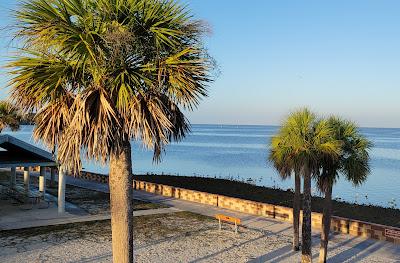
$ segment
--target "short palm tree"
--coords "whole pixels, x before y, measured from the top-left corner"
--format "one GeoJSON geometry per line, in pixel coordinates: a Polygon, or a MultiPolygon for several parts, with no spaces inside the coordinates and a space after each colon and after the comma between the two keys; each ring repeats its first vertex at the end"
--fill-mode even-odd
{"type": "Polygon", "coordinates": [[[269,156],[269,160],[273,165],[278,172],[282,179],[286,179],[290,177],[294,174],[295,187],[294,187],[293,210],[293,250],[298,252],[299,248],[299,227],[301,195],[301,183],[300,164],[295,162],[293,149],[290,145],[290,138],[284,133],[285,129],[281,129],[276,135],[272,137],[271,142],[269,156]]]}
{"type": "Polygon", "coordinates": [[[354,123],[335,117],[328,118],[328,123],[333,131],[333,135],[335,139],[341,142],[341,149],[339,158],[332,158],[326,155],[322,162],[322,170],[319,176],[317,176],[317,183],[319,190],[325,194],[323,213],[319,262],[324,263],[326,261],[332,210],[332,189],[340,174],[344,175],[345,178],[356,186],[365,181],[370,171],[369,164],[369,156],[368,151],[372,144],[362,135],[360,133],[357,127],[354,123]]]}
{"type": "Polygon", "coordinates": [[[21,116],[17,107],[5,100],[1,100],[3,101],[0,101],[0,134],[4,128],[9,127],[12,131],[16,131],[19,129],[21,120],[21,116]]]}
{"type": "Polygon", "coordinates": [[[165,146],[172,140],[181,140],[189,130],[189,124],[181,109],[191,110],[196,107],[202,97],[207,96],[207,85],[211,80],[210,71],[212,63],[202,44],[203,34],[207,31],[202,22],[193,19],[187,9],[173,0],[25,0],[16,14],[18,34],[24,44],[21,55],[15,58],[9,66],[12,72],[12,96],[17,105],[23,108],[25,112],[37,111],[36,118],[35,137],[42,140],[51,149],[58,147],[57,158],[64,168],[76,173],[81,170],[81,155],[105,163],[109,161],[110,171],[109,176],[113,254],[114,262],[133,262],[132,208],[132,188],[131,139],[139,139],[148,147],[154,149],[154,160],[158,160],[165,146]]]}
{"type": "Polygon", "coordinates": [[[302,109],[290,114],[282,126],[280,134],[283,134],[284,141],[279,147],[289,154],[285,154],[285,162],[289,163],[289,167],[298,167],[303,177],[303,211],[302,234],[302,262],[312,262],[311,245],[311,183],[312,175],[319,173],[321,162],[321,156],[330,156],[335,159],[339,153],[340,145],[332,136],[332,130],[326,121],[317,119],[316,115],[307,109],[302,109]]]}

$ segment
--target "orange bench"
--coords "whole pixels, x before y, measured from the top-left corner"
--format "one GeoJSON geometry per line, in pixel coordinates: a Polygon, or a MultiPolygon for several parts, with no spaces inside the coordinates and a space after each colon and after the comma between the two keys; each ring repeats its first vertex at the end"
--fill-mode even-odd
{"type": "Polygon", "coordinates": [[[219,220],[219,230],[223,229],[222,228],[222,221],[234,224],[235,226],[235,233],[238,233],[238,225],[242,224],[241,223],[241,220],[238,218],[233,217],[224,215],[222,214],[218,214],[214,217],[219,220]]]}

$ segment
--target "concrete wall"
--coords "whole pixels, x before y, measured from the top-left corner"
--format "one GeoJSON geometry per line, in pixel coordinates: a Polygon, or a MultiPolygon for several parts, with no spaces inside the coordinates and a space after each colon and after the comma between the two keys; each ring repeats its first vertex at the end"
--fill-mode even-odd
{"type": "Polygon", "coordinates": [[[106,175],[99,174],[87,172],[81,172],[80,174],[75,177],[78,177],[86,180],[95,181],[101,183],[107,183],[108,185],[108,176],[106,175]]]}
{"type": "MultiPolygon", "coordinates": [[[[292,208],[275,205],[247,200],[230,197],[191,190],[166,185],[134,180],[133,186],[135,190],[139,190],[169,197],[173,197],[184,200],[193,202],[215,206],[235,211],[272,218],[288,222],[292,222],[293,218],[292,208]]],[[[396,244],[400,244],[400,228],[392,227],[345,218],[333,216],[331,222],[331,231],[369,238],[388,241],[396,244]]],[[[108,183],[108,176],[85,172],[78,176],[84,179],[104,183],[108,183]]],[[[313,229],[321,230],[322,214],[312,212],[312,225],[313,229]]]]}

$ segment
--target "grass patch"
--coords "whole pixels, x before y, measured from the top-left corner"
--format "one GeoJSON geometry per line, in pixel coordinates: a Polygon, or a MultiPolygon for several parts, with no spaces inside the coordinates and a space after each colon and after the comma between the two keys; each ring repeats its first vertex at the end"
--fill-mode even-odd
{"type": "Polygon", "coordinates": [[[164,237],[170,237],[179,235],[184,233],[186,234],[200,229],[204,229],[208,227],[208,223],[216,221],[209,217],[193,213],[184,211],[180,212],[166,214],[152,215],[141,216],[134,218],[134,225],[136,234],[146,236],[147,238],[164,237]]]}
{"type": "Polygon", "coordinates": [[[133,199],[133,209],[134,211],[141,210],[155,209],[164,208],[168,208],[169,206],[163,204],[159,204],[155,203],[147,202],[141,200],[133,199]]]}
{"type": "Polygon", "coordinates": [[[22,229],[10,230],[6,230],[0,231],[1,238],[14,237],[24,238],[28,238],[43,235],[56,235],[61,234],[63,235],[67,233],[71,234],[77,238],[79,237],[83,237],[87,234],[100,234],[102,235],[107,234],[111,234],[110,220],[103,220],[99,221],[93,221],[76,223],[72,223],[60,225],[53,225],[37,227],[22,229]],[[90,230],[90,232],[86,231],[90,230]]]}
{"type": "Polygon", "coordinates": [[[10,179],[10,172],[6,171],[0,171],[0,182],[7,181],[11,180],[10,179]]]}
{"type": "MultiPolygon", "coordinates": [[[[222,195],[244,199],[260,202],[267,203],[289,207],[292,207],[293,196],[293,192],[286,190],[276,189],[223,179],[196,177],[182,176],[160,175],[135,175],[133,179],[138,180],[184,188],[194,190],[222,195]]],[[[360,205],[333,200],[333,214],[337,216],[344,217],[391,226],[400,227],[400,210],[370,205],[360,205]]],[[[319,197],[312,197],[312,208],[314,212],[322,212],[323,206],[323,199],[319,197]]]]}
{"type": "MultiPolygon", "coordinates": [[[[109,193],[106,193],[89,189],[79,187],[71,185],[67,185],[65,197],[66,201],[74,204],[80,207],[91,214],[108,213],[110,209],[110,198],[109,193]]],[[[135,199],[132,200],[133,209],[134,211],[141,210],[153,209],[164,208],[169,207],[164,205],[147,202],[135,199]]],[[[55,196],[57,196],[58,189],[47,188],[47,192],[55,196]]]]}

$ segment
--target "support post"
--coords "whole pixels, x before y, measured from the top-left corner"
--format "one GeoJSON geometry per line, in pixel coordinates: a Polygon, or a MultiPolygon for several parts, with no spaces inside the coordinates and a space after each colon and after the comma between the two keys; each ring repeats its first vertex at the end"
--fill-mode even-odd
{"type": "Polygon", "coordinates": [[[39,183],[39,191],[43,193],[43,195],[45,194],[46,180],[45,173],[46,175],[45,167],[41,166],[40,166],[39,183]]]}
{"type": "Polygon", "coordinates": [[[51,167],[50,170],[51,177],[50,178],[50,187],[54,187],[55,185],[55,179],[56,169],[55,167],[51,167]]]}
{"type": "Polygon", "coordinates": [[[16,167],[12,167],[11,170],[10,182],[10,186],[11,188],[15,188],[16,184],[16,167]]]}
{"type": "Polygon", "coordinates": [[[28,192],[30,185],[30,174],[29,167],[24,167],[24,182],[25,190],[27,190],[28,192]]]}
{"type": "Polygon", "coordinates": [[[58,213],[64,213],[65,211],[65,197],[66,179],[66,175],[63,167],[61,165],[59,168],[58,191],[58,213]]]}

